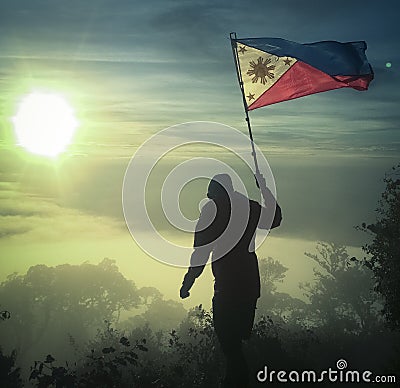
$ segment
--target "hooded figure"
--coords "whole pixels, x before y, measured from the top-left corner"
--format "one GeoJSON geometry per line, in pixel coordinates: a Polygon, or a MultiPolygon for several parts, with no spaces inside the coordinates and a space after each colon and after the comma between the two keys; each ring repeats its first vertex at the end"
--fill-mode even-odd
{"type": "Polygon", "coordinates": [[[255,253],[255,237],[257,228],[266,229],[271,229],[280,225],[282,219],[281,210],[272,194],[267,188],[263,177],[258,175],[257,180],[260,184],[265,206],[261,206],[258,202],[251,200],[234,190],[231,178],[228,174],[217,174],[209,183],[207,196],[210,200],[203,207],[196,227],[194,239],[194,250],[191,256],[190,266],[184,278],[180,292],[181,298],[187,298],[196,278],[200,276],[212,253],[212,271],[215,278],[213,304],[213,318],[215,330],[226,360],[226,372],[222,387],[246,387],[248,383],[248,366],[242,350],[242,340],[249,338],[253,325],[257,299],[260,297],[260,280],[257,257],[255,253]]]}

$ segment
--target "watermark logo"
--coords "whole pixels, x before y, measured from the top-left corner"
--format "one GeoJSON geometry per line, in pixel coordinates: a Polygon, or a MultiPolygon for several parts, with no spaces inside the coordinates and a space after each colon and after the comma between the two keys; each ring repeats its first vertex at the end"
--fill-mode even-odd
{"type": "Polygon", "coordinates": [[[392,375],[382,375],[384,376],[375,375],[369,370],[360,371],[347,369],[348,365],[346,359],[339,359],[336,363],[336,368],[330,368],[318,372],[311,370],[305,370],[301,371],[293,370],[289,371],[283,370],[271,370],[266,366],[256,374],[258,382],[267,384],[270,383],[320,383],[324,382],[333,383],[396,383],[396,376],[392,375]]]}
{"type": "Polygon", "coordinates": [[[342,370],[346,368],[347,368],[347,361],[343,359],[339,359],[336,364],[337,369],[342,370]]]}
{"type": "MultiPolygon", "coordinates": [[[[227,173],[232,179],[235,190],[245,196],[250,197],[251,186],[258,193],[253,175],[254,163],[248,136],[232,127],[214,122],[190,122],[173,126],[160,131],[142,144],[131,159],[125,173],[122,194],[122,203],[125,220],[129,230],[136,243],[150,256],[162,262],[175,266],[186,267],[189,263],[189,258],[192,252],[193,236],[201,208],[210,201],[206,196],[208,183],[216,174],[227,173]],[[188,214],[188,209],[198,209],[196,216],[188,214]]],[[[267,160],[259,148],[255,144],[259,167],[266,180],[269,189],[276,198],[275,182],[267,160]]],[[[268,235],[268,228],[257,233],[255,249],[261,244],[268,235]]],[[[242,233],[236,233],[235,237],[228,239],[230,245],[224,247],[227,253],[240,239],[242,233]]],[[[274,213],[268,215],[268,220],[272,225],[274,213]]],[[[250,215],[245,212],[239,216],[245,219],[250,215]]],[[[233,211],[229,222],[235,223],[233,211]]],[[[220,256],[212,259],[218,259],[225,252],[221,252],[220,256]]]]}

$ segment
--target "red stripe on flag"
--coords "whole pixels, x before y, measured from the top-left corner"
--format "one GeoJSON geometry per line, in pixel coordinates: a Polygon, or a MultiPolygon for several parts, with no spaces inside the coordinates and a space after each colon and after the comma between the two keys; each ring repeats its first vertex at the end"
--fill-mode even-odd
{"type": "Polygon", "coordinates": [[[369,75],[359,76],[335,76],[334,78],[338,79],[338,80],[347,84],[347,86],[361,91],[367,90],[370,82],[371,82],[373,78],[373,74],[367,74],[369,75]]]}
{"type": "Polygon", "coordinates": [[[301,61],[297,61],[274,85],[260,96],[256,101],[249,105],[248,110],[252,110],[264,106],[313,94],[335,89],[346,87],[350,87],[359,90],[366,90],[370,82],[373,78],[372,74],[361,76],[331,76],[301,61]]]}

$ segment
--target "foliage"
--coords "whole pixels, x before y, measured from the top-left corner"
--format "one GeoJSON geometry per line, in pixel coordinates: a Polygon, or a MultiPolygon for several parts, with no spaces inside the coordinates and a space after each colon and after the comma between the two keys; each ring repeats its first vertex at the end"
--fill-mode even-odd
{"type": "Polygon", "coordinates": [[[20,368],[16,366],[16,351],[11,352],[9,356],[4,354],[0,348],[0,386],[3,387],[16,387],[14,388],[22,387],[22,381],[20,375],[20,368]]]}
{"type": "MultiPolygon", "coordinates": [[[[258,307],[259,315],[251,337],[244,345],[251,370],[254,386],[258,386],[254,376],[267,364],[270,369],[321,370],[334,366],[337,360],[344,357],[353,368],[370,369],[383,374],[396,369],[393,345],[400,338],[383,330],[375,315],[376,293],[371,292],[371,272],[361,262],[348,256],[345,248],[335,244],[319,243],[316,254],[306,254],[319,265],[315,270],[315,283],[302,285],[311,303],[307,304],[278,291],[278,284],[284,280],[287,268],[272,258],[260,260],[261,284],[263,294],[258,307]]],[[[179,306],[163,299],[158,290],[147,287],[136,291],[135,303],[141,305],[144,310],[142,317],[147,316],[140,325],[133,326],[131,320],[124,326],[120,325],[115,314],[107,314],[111,319],[102,322],[92,340],[82,339],[69,335],[70,344],[76,349],[76,357],[68,362],[49,351],[31,366],[29,383],[39,387],[98,387],[183,388],[218,388],[224,364],[223,359],[213,327],[212,313],[205,310],[201,305],[190,310],[182,321],[169,331],[157,328],[151,321],[162,319],[179,306]],[[125,331],[114,329],[124,327],[125,331]]],[[[18,387],[19,370],[15,366],[15,352],[7,369],[15,374],[5,377],[16,379],[14,386],[18,387]]]]}
{"type": "MultiPolygon", "coordinates": [[[[16,388],[22,386],[22,381],[20,377],[20,368],[16,367],[15,362],[16,364],[16,350],[12,351],[10,355],[4,355],[0,347],[0,386],[5,387],[11,386],[16,388]]],[[[0,321],[12,318],[9,312],[5,310],[0,311],[0,321]]]]}
{"type": "Polygon", "coordinates": [[[211,313],[204,310],[201,304],[191,310],[188,314],[187,318],[180,326],[177,331],[173,330],[170,334],[169,343],[169,351],[176,355],[172,365],[172,369],[179,378],[179,385],[176,386],[182,388],[190,386],[202,388],[213,387],[219,381],[220,371],[222,368],[222,357],[219,346],[213,327],[213,321],[211,313]]]}
{"type": "Polygon", "coordinates": [[[102,336],[102,340],[119,338],[118,342],[100,349],[91,349],[89,355],[79,364],[75,363],[71,368],[67,362],[64,366],[58,366],[54,365],[55,360],[49,353],[43,361],[36,361],[34,365],[31,369],[29,380],[36,380],[37,387],[47,387],[51,386],[62,387],[93,387],[97,386],[106,387],[115,387],[130,386],[132,381],[136,381],[138,377],[136,369],[139,363],[139,357],[138,352],[143,352],[147,351],[145,339],[138,341],[132,346],[130,341],[124,336],[118,337],[118,333],[116,332],[108,325],[104,336],[102,336]]]}
{"type": "Polygon", "coordinates": [[[213,387],[218,379],[220,363],[220,353],[215,351],[216,341],[212,325],[211,315],[200,306],[190,311],[187,318],[177,330],[173,330],[168,334],[164,333],[164,342],[147,327],[137,329],[128,334],[122,335],[107,322],[105,330],[99,332],[95,340],[90,342],[89,348],[80,360],[73,365],[65,364],[65,366],[56,365],[54,357],[49,355],[42,361],[36,361],[31,369],[30,380],[35,381],[37,387],[57,386],[62,387],[91,387],[95,386],[108,387],[167,387],[182,388],[191,387],[204,388],[213,387]],[[148,338],[137,339],[145,334],[148,338]],[[150,352],[149,358],[145,355],[150,352]]]}
{"type": "Polygon", "coordinates": [[[354,257],[350,258],[345,247],[337,244],[320,242],[317,246],[317,254],[307,253],[305,255],[319,265],[314,270],[315,283],[302,283],[301,287],[311,302],[308,308],[308,316],[309,324],[314,327],[319,326],[331,327],[341,331],[358,333],[364,330],[371,330],[377,325],[379,305],[377,296],[373,289],[372,272],[354,257]]]}
{"type": "Polygon", "coordinates": [[[0,311],[0,320],[4,321],[5,320],[10,319],[11,315],[9,311],[3,310],[4,311],[0,311]]]}
{"type": "Polygon", "coordinates": [[[270,257],[259,259],[259,265],[261,289],[261,296],[257,304],[257,316],[259,319],[263,315],[269,315],[276,321],[296,321],[301,315],[302,317],[306,305],[303,301],[288,294],[277,291],[277,284],[283,282],[286,276],[287,268],[278,261],[270,257]]]}
{"type": "Polygon", "coordinates": [[[29,352],[38,354],[38,350],[45,339],[48,347],[47,352],[56,352],[60,348],[64,349],[68,343],[68,335],[72,335],[78,342],[86,340],[91,333],[95,333],[97,328],[103,324],[104,319],[114,322],[118,321],[121,310],[135,308],[140,301],[135,284],[120,273],[114,261],[105,259],[97,265],[85,263],[78,265],[67,264],[50,267],[43,265],[32,266],[25,275],[11,274],[0,286],[0,299],[1,303],[11,307],[12,320],[3,323],[0,335],[1,343],[11,349],[15,348],[19,350],[19,356],[28,359],[29,352]]]}
{"type": "Polygon", "coordinates": [[[400,164],[396,167],[393,167],[392,174],[386,176],[384,180],[386,187],[382,195],[377,208],[377,219],[375,223],[368,225],[362,224],[361,229],[370,233],[372,237],[372,242],[363,247],[364,251],[369,255],[365,262],[368,268],[372,270],[375,276],[376,282],[376,290],[383,295],[385,299],[383,312],[390,327],[400,330],[400,221],[400,164]]]}
{"type": "Polygon", "coordinates": [[[130,317],[126,320],[121,322],[118,326],[118,328],[128,330],[140,326],[148,324],[155,331],[161,330],[168,331],[178,326],[181,321],[185,318],[187,311],[183,306],[182,303],[172,300],[165,300],[160,292],[152,287],[145,287],[138,290],[141,298],[143,310],[141,314],[130,317]]]}

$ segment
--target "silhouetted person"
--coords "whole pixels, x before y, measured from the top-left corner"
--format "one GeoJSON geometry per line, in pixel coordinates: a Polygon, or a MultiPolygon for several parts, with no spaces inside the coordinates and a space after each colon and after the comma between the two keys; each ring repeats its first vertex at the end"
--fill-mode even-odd
{"type": "Polygon", "coordinates": [[[257,257],[255,253],[255,236],[257,228],[266,229],[274,228],[280,225],[282,217],[280,208],[272,194],[267,188],[263,176],[258,177],[265,205],[261,206],[258,202],[251,200],[234,190],[230,176],[226,174],[218,174],[211,180],[208,189],[207,195],[210,200],[203,207],[196,227],[194,239],[194,250],[191,257],[190,266],[185,276],[180,292],[181,298],[186,298],[195,280],[202,272],[212,252],[212,271],[215,279],[213,303],[213,314],[214,328],[226,360],[226,372],[222,386],[231,388],[238,387],[246,387],[249,379],[248,366],[242,350],[242,340],[250,337],[255,315],[256,302],[260,295],[260,280],[257,257]]]}

